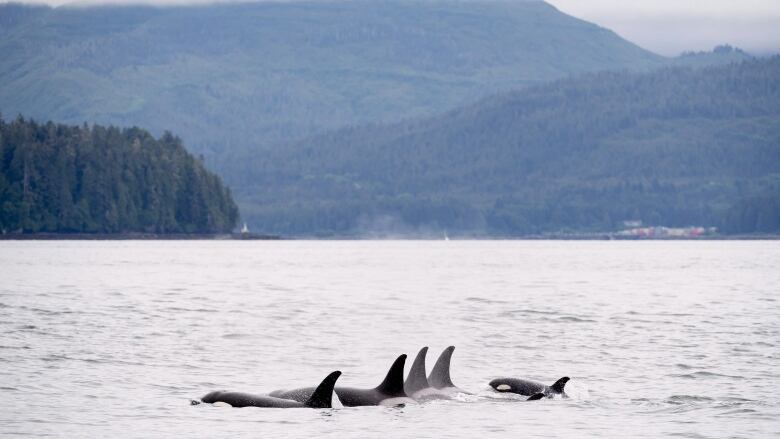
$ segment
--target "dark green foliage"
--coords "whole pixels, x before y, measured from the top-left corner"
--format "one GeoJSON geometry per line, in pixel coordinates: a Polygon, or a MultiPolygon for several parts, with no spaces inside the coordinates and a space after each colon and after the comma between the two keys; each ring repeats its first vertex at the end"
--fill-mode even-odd
{"type": "Polygon", "coordinates": [[[536,84],[575,73],[612,68],[644,68],[660,65],[665,60],[624,40],[608,30],[568,16],[540,1],[333,0],[329,1],[254,2],[178,7],[108,6],[46,8],[0,4],[0,110],[5,114],[24,114],[40,119],[79,124],[83,122],[145,127],[157,136],[172,126],[192,151],[204,153],[215,168],[231,175],[238,167],[220,154],[226,151],[259,151],[276,143],[350,125],[436,114],[496,92],[536,84]]]}
{"type": "Polygon", "coordinates": [[[668,68],[652,73],[600,73],[586,75],[491,98],[436,118],[391,125],[344,129],[241,161],[247,168],[257,170],[256,185],[247,180],[238,196],[247,219],[256,227],[268,232],[302,234],[348,234],[385,228],[388,232],[435,231],[504,235],[565,231],[602,231],[619,229],[623,220],[640,219],[647,224],[673,226],[716,226],[727,233],[780,232],[780,56],[769,59],[701,69],[668,68]]]}
{"type": "Polygon", "coordinates": [[[40,124],[20,117],[10,123],[0,119],[0,228],[1,232],[102,233],[134,232],[169,233],[206,233],[231,232],[239,214],[230,193],[217,176],[209,172],[182,147],[181,140],[167,132],[158,140],[144,130],[97,126],[70,126],[52,123],[40,124]]]}

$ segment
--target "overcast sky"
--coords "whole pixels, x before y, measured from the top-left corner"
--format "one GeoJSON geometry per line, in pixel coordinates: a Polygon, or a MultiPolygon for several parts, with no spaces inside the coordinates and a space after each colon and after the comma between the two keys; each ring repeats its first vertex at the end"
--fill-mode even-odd
{"type": "Polygon", "coordinates": [[[684,50],[708,50],[719,44],[727,43],[757,53],[780,52],[780,0],[549,0],[548,2],[567,13],[611,29],[626,38],[648,49],[667,55],[675,55],[684,50]]]}
{"type": "MultiPolygon", "coordinates": [[[[568,14],[593,22],[615,31],[625,38],[647,49],[666,55],[676,55],[685,50],[709,50],[717,45],[727,43],[758,54],[780,52],[780,0],[547,0],[568,14]]],[[[119,3],[135,2],[139,3],[180,4],[192,1],[202,3],[210,0],[86,0],[90,2],[119,3]]],[[[73,0],[32,0],[57,5],[73,0]]]]}

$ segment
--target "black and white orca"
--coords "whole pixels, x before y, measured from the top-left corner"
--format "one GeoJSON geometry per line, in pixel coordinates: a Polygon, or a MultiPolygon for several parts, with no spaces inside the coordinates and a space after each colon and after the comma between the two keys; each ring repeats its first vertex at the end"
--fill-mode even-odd
{"type": "Polygon", "coordinates": [[[440,399],[451,399],[450,393],[435,388],[431,386],[426,375],[425,359],[429,347],[423,347],[418,353],[414,361],[404,384],[404,391],[408,396],[417,401],[440,399]]]}
{"type": "Polygon", "coordinates": [[[445,349],[439,357],[427,379],[431,387],[448,394],[456,394],[461,393],[470,395],[471,393],[461,389],[454,385],[450,377],[450,368],[451,358],[455,348],[454,346],[450,346],[445,349]]]}
{"type": "Polygon", "coordinates": [[[564,388],[566,384],[570,379],[569,377],[562,377],[552,385],[548,386],[541,383],[529,380],[513,378],[498,378],[493,380],[488,384],[495,390],[502,393],[513,393],[531,397],[537,399],[544,397],[552,398],[556,395],[560,395],[567,398],[564,388]]]}
{"type": "MultiPolygon", "coordinates": [[[[379,386],[371,389],[362,389],[342,387],[335,387],[335,392],[342,405],[347,407],[362,406],[392,406],[415,403],[404,391],[404,381],[403,376],[405,360],[407,356],[403,354],[397,358],[389,370],[385,378],[379,386]]],[[[310,398],[314,389],[310,387],[290,390],[278,390],[270,393],[270,396],[302,402],[310,398]]]]}
{"type": "Polygon", "coordinates": [[[334,371],[325,378],[312,392],[310,396],[302,401],[296,401],[288,399],[279,398],[267,395],[256,395],[242,392],[216,391],[211,392],[201,398],[202,403],[224,403],[234,407],[252,407],[275,408],[298,408],[302,407],[317,408],[332,408],[332,398],[334,386],[341,373],[340,371],[334,371]]]}

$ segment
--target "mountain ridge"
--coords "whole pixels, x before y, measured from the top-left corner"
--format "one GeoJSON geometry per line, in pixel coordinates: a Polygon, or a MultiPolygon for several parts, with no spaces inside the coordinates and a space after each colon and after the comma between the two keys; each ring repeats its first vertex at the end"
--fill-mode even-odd
{"type": "MultiPolygon", "coordinates": [[[[0,112],[73,123],[89,122],[144,126],[156,134],[172,128],[196,151],[211,159],[224,151],[238,149],[261,150],[276,143],[352,124],[390,121],[439,113],[490,94],[584,71],[612,68],[643,68],[657,65],[664,59],[622,39],[609,30],[566,15],[544,2],[354,1],[267,3],[237,3],[181,7],[118,6],[34,8],[0,40],[0,112]]],[[[0,7],[0,20],[7,20],[13,7],[0,7]]]]}
{"type": "Polygon", "coordinates": [[[608,72],[588,74],[490,98],[443,115],[407,123],[343,129],[280,149],[273,154],[255,157],[248,167],[264,170],[257,186],[238,192],[245,216],[255,225],[274,232],[351,234],[366,227],[373,217],[389,219],[398,227],[505,236],[567,231],[614,231],[623,221],[638,217],[650,224],[673,226],[716,226],[729,233],[777,230],[780,224],[778,200],[780,175],[780,57],[717,67],[672,67],[649,73],[608,72]],[[761,198],[747,207],[739,205],[761,198]]]}

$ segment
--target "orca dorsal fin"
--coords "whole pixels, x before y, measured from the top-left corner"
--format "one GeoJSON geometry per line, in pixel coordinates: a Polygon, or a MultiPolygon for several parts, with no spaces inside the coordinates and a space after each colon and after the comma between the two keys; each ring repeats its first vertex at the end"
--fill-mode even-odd
{"type": "Polygon", "coordinates": [[[569,377],[562,377],[551,386],[550,387],[551,390],[555,393],[564,393],[564,387],[566,384],[570,379],[569,377]]]}
{"type": "Polygon", "coordinates": [[[543,393],[536,393],[528,398],[526,401],[534,401],[539,400],[545,397],[545,394],[543,393]]]}
{"type": "Polygon", "coordinates": [[[332,408],[332,397],[335,384],[341,373],[340,371],[334,371],[325,378],[316,388],[309,399],[304,404],[304,406],[314,408],[332,408]]]}
{"type": "Polygon", "coordinates": [[[449,387],[455,387],[450,378],[450,364],[452,355],[455,348],[454,346],[450,346],[445,349],[439,357],[433,368],[431,373],[428,377],[429,384],[435,388],[439,389],[449,387]]]}
{"type": "Polygon", "coordinates": [[[404,390],[404,377],[403,377],[405,361],[407,357],[406,354],[401,354],[394,362],[388,372],[382,383],[374,389],[385,395],[396,397],[403,397],[407,396],[404,390]]]}
{"type": "Polygon", "coordinates": [[[428,347],[423,347],[418,353],[412,365],[404,385],[404,389],[408,396],[420,390],[430,387],[426,375],[425,361],[428,347]]]}

